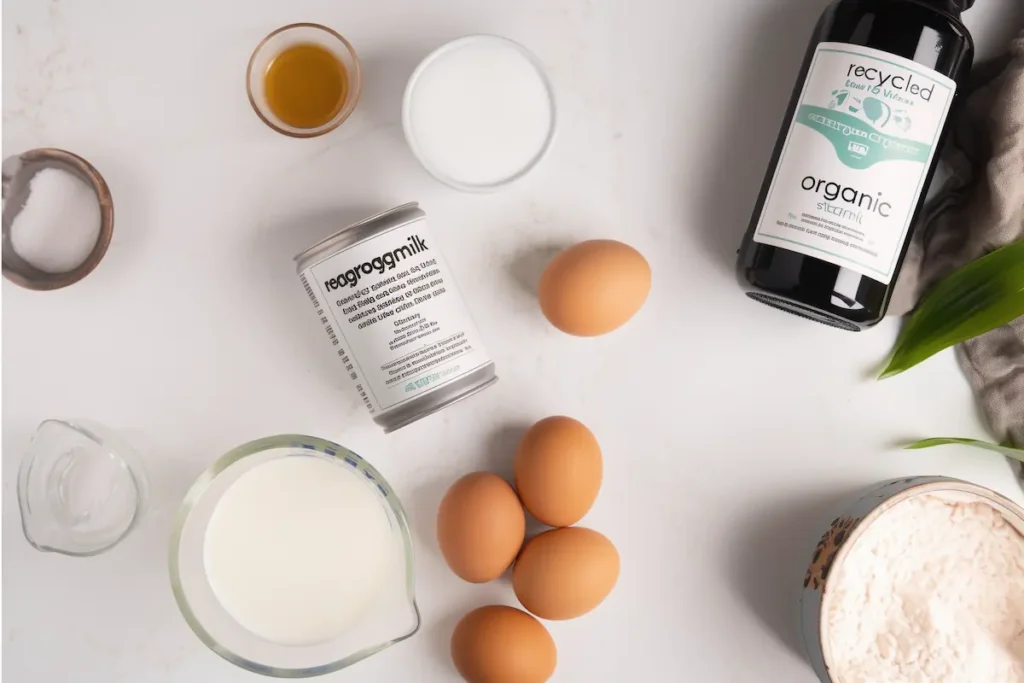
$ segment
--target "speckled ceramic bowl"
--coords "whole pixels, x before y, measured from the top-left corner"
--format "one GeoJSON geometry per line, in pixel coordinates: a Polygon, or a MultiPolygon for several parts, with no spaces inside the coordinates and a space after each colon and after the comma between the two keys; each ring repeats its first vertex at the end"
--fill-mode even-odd
{"type": "Polygon", "coordinates": [[[828,581],[832,569],[841,565],[848,553],[864,530],[893,506],[914,496],[929,493],[943,493],[972,495],[991,505],[1024,535],[1024,509],[1006,498],[984,487],[960,480],[935,476],[923,476],[897,479],[882,483],[860,499],[833,521],[816,546],[804,580],[800,609],[801,631],[811,666],[823,683],[842,683],[837,675],[833,676],[830,670],[830,650],[827,618],[830,595],[828,581]]]}

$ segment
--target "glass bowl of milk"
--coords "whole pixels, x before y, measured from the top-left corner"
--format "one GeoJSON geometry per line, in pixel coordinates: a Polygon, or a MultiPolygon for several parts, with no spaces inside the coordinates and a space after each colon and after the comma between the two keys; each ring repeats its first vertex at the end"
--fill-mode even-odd
{"type": "Polygon", "coordinates": [[[170,549],[171,586],[181,612],[196,635],[217,654],[240,667],[260,674],[291,678],[309,677],[340,670],[413,635],[420,627],[420,614],[415,600],[412,544],[404,510],[392,489],[378,471],[358,455],[334,443],[310,436],[278,435],[247,443],[222,456],[191,487],[175,520],[170,549]]]}
{"type": "Polygon", "coordinates": [[[556,106],[553,88],[539,59],[525,47],[507,38],[494,35],[471,35],[449,42],[428,55],[411,75],[403,97],[403,127],[406,139],[414,155],[432,176],[453,188],[469,192],[490,192],[498,190],[525,176],[543,159],[551,146],[556,126],[556,106]]]}

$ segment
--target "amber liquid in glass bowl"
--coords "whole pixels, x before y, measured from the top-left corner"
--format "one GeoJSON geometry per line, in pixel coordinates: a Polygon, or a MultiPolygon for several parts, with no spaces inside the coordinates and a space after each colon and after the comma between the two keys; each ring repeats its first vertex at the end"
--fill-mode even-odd
{"type": "Polygon", "coordinates": [[[312,43],[303,43],[289,47],[276,56],[266,69],[264,80],[266,98],[269,108],[280,120],[293,127],[304,129],[317,128],[327,124],[338,114],[345,102],[348,92],[348,74],[342,62],[328,49],[312,43]]]}
{"type": "Polygon", "coordinates": [[[246,73],[246,90],[251,105],[261,120],[277,132],[296,138],[312,138],[332,131],[347,119],[356,108],[361,90],[361,67],[353,46],[336,31],[318,24],[297,23],[281,27],[272,32],[257,45],[250,59],[246,73]]]}

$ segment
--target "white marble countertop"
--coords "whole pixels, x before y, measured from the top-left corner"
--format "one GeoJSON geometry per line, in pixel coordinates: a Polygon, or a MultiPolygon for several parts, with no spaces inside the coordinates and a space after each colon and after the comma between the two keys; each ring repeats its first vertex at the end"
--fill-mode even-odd
{"type": "MultiPolygon", "coordinates": [[[[99,168],[112,188],[116,209],[114,238],[105,260],[85,281],[62,291],[36,294],[3,282],[3,675],[11,683],[226,683],[256,680],[208,651],[180,618],[168,585],[166,550],[171,514],[187,487],[215,457],[241,442],[280,432],[309,433],[340,442],[368,458],[388,477],[411,515],[418,551],[417,590],[425,624],[418,636],[325,681],[456,681],[447,653],[451,627],[472,606],[515,600],[508,583],[470,586],[448,572],[432,540],[436,506],[450,481],[476,468],[507,470],[522,427],[549,414],[571,414],[592,427],[604,448],[607,480],[585,523],[607,534],[622,552],[622,577],[608,601],[586,618],[549,625],[560,651],[556,682],[659,680],[814,683],[796,640],[795,603],[810,549],[841,502],[858,489],[896,475],[939,474],[965,478],[1024,501],[1007,463],[992,453],[956,448],[904,453],[893,444],[911,437],[942,435],[985,437],[968,389],[949,351],[901,377],[880,383],[865,378],[894,341],[894,322],[860,335],[838,332],[749,302],[734,283],[733,263],[820,0],[727,0],[703,3],[570,0],[485,1],[251,0],[245,3],[9,0],[3,15],[3,154],[54,145],[82,154],[99,168]],[[496,388],[387,437],[373,424],[335,366],[293,271],[292,256],[346,221],[411,200],[422,202],[502,376],[496,388]],[[441,186],[418,167],[401,137],[399,103],[405,80],[418,60],[443,41],[472,32],[503,33],[529,46],[548,67],[560,101],[560,129],[550,157],[528,179],[499,195],[467,196],[441,186]],[[85,560],[35,552],[22,538],[15,494],[17,464],[34,427],[48,417],[87,417],[137,433],[148,451],[155,509],[133,536],[107,555],[85,560]],[[252,113],[244,91],[245,66],[253,46],[272,28],[295,21],[321,21],[348,36],[365,61],[365,95],[354,116],[335,133],[306,142],[274,134],[252,113]],[[557,333],[541,316],[530,287],[551,248],[591,237],[612,237],[633,244],[651,260],[655,286],[644,309],[627,327],[590,341],[557,333]]],[[[1024,18],[1018,0],[984,0],[965,16],[983,56],[997,52],[1024,18]]]]}

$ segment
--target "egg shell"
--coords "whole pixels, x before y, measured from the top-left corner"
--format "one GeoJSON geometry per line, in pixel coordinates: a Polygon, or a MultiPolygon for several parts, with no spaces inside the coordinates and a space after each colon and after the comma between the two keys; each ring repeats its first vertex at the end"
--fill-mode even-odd
{"type": "Polygon", "coordinates": [[[518,445],[514,463],[515,487],[526,510],[542,523],[556,527],[568,526],[577,523],[590,510],[599,492],[602,480],[602,454],[596,438],[586,426],[571,417],[554,416],[543,419],[529,428],[518,445]]]}
{"type": "Polygon", "coordinates": [[[533,538],[524,546],[513,570],[513,589],[520,602],[528,611],[541,618],[551,620],[573,619],[589,612],[599,605],[613,589],[620,572],[620,557],[614,545],[601,533],[582,527],[567,527],[547,531],[533,538]]]}
{"type": "Polygon", "coordinates": [[[464,476],[451,485],[440,504],[437,519],[437,537],[441,552],[452,571],[464,580],[474,583],[483,583],[497,578],[509,568],[521,548],[525,535],[525,514],[516,494],[510,485],[498,476],[487,472],[478,472],[464,476]]]}
{"type": "Polygon", "coordinates": [[[538,294],[541,309],[546,318],[559,330],[575,336],[595,336],[607,333],[626,323],[641,307],[647,298],[651,284],[651,269],[645,258],[634,248],[613,240],[592,240],[579,243],[558,254],[547,266],[540,280],[538,294]]]}
{"type": "Polygon", "coordinates": [[[518,609],[508,606],[492,605],[475,609],[464,616],[455,627],[451,641],[451,657],[458,672],[468,683],[545,683],[553,675],[557,661],[557,653],[554,641],[544,626],[534,617],[518,609]]]}

